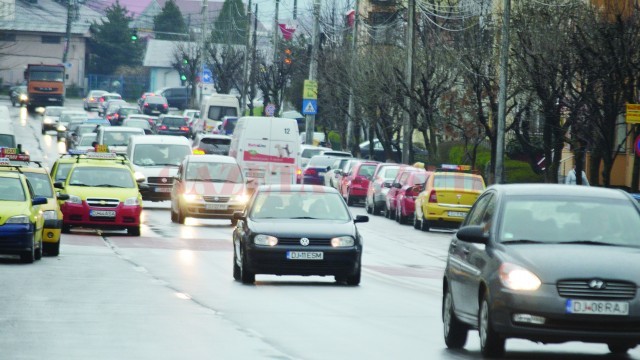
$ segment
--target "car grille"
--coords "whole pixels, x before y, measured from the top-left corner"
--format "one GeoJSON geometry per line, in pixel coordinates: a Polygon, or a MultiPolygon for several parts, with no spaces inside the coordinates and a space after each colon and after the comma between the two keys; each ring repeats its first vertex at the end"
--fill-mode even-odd
{"type": "MultiPolygon", "coordinates": [[[[278,245],[287,246],[301,246],[300,239],[302,238],[278,238],[278,245]]],[[[331,239],[330,239],[309,238],[309,245],[307,246],[331,246],[331,239]]]]}
{"type": "Polygon", "coordinates": [[[116,207],[120,204],[120,200],[116,199],[112,199],[92,198],[87,198],[87,203],[89,206],[98,207],[116,207]]]}
{"type": "Polygon", "coordinates": [[[147,183],[152,184],[168,185],[172,185],[173,181],[174,180],[170,177],[150,177],[148,178],[147,179],[147,183]],[[163,180],[164,178],[164,182],[163,180]]]}
{"type": "Polygon", "coordinates": [[[569,280],[559,281],[557,284],[557,288],[560,296],[570,298],[597,299],[632,299],[635,297],[636,289],[636,285],[630,282],[606,280],[602,280],[605,284],[604,288],[598,289],[594,289],[589,286],[590,282],[594,279],[589,279],[585,280],[569,280]]]}
{"type": "Polygon", "coordinates": [[[205,202],[216,203],[225,203],[229,202],[230,198],[231,197],[221,196],[203,196],[203,198],[205,202]]]}

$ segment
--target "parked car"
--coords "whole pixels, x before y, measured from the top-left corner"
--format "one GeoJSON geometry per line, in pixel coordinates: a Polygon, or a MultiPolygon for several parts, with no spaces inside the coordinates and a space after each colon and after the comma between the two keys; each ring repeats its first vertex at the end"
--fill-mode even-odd
{"type": "Polygon", "coordinates": [[[233,233],[233,245],[234,251],[233,278],[245,284],[253,284],[257,274],[334,276],[336,281],[355,286],[361,282],[361,266],[363,250],[363,239],[355,224],[369,221],[367,216],[359,215],[354,218],[336,190],[325,187],[288,185],[270,185],[258,187],[245,211],[237,212],[233,217],[239,221],[233,233]]]}
{"type": "Polygon", "coordinates": [[[97,107],[98,113],[99,116],[103,116],[106,109],[106,103],[111,100],[122,100],[122,96],[120,94],[114,93],[106,93],[101,96],[100,96],[98,100],[99,102],[99,106],[97,107]]]}
{"type": "Polygon", "coordinates": [[[122,125],[124,120],[130,115],[137,114],[142,114],[139,108],[134,106],[128,105],[122,105],[117,108],[113,115],[109,120],[114,125],[122,125]]]}
{"type": "Polygon", "coordinates": [[[342,180],[349,172],[353,166],[361,160],[352,158],[344,158],[349,161],[340,164],[342,164],[340,168],[334,170],[335,175],[333,180],[333,184],[332,186],[336,188],[341,193],[341,188],[342,180]]]}
{"type": "Polygon", "coordinates": [[[187,108],[189,103],[190,97],[190,93],[189,88],[185,87],[168,87],[170,88],[165,88],[158,92],[155,93],[163,97],[167,100],[169,107],[173,107],[183,110],[187,108]]]}
{"type": "Polygon", "coordinates": [[[325,174],[329,169],[331,165],[335,162],[335,158],[330,156],[316,155],[311,158],[306,165],[302,171],[302,175],[300,183],[305,184],[324,185],[324,180],[325,174]]]}
{"type": "Polygon", "coordinates": [[[373,177],[369,184],[367,191],[367,196],[365,200],[365,206],[367,213],[377,215],[386,210],[386,196],[392,183],[396,176],[399,170],[404,165],[393,163],[378,163],[374,172],[373,177]]]}
{"type": "Polygon", "coordinates": [[[10,92],[10,101],[15,108],[16,104],[17,104],[21,106],[26,106],[29,102],[29,98],[28,94],[27,87],[26,85],[19,85],[21,86],[16,86],[11,89],[10,92]]]}
{"type": "Polygon", "coordinates": [[[304,145],[304,144],[300,146],[301,151],[300,152],[300,166],[304,169],[311,158],[317,155],[321,155],[325,151],[330,151],[330,148],[311,145],[304,145]]]}
{"type": "Polygon", "coordinates": [[[141,106],[141,111],[142,109],[143,114],[149,115],[158,114],[167,114],[169,106],[166,99],[161,96],[153,95],[151,96],[147,96],[144,100],[141,106]]]}
{"type": "Polygon", "coordinates": [[[215,155],[187,155],[180,166],[172,187],[171,196],[171,221],[184,224],[186,217],[213,219],[230,219],[233,226],[238,221],[234,216],[235,211],[244,211],[248,198],[245,178],[235,159],[229,156],[215,155]]]}
{"type": "Polygon", "coordinates": [[[187,124],[187,120],[181,116],[176,116],[168,115],[162,117],[160,124],[157,126],[156,131],[158,135],[176,135],[180,136],[191,137],[190,129],[187,124]]]}
{"type": "Polygon", "coordinates": [[[143,119],[128,118],[123,121],[121,125],[125,127],[130,127],[139,128],[143,129],[145,134],[148,135],[154,134],[154,131],[151,125],[147,120],[143,119]]]}
{"type": "Polygon", "coordinates": [[[212,134],[197,133],[195,137],[192,148],[193,154],[205,154],[228,155],[229,153],[231,138],[231,136],[212,134]]]}
{"type": "Polygon", "coordinates": [[[341,180],[341,193],[348,205],[352,205],[358,202],[365,200],[368,187],[378,162],[362,160],[355,163],[351,169],[341,180]]]}
{"type": "Polygon", "coordinates": [[[444,341],[448,348],[459,349],[465,346],[469,330],[478,330],[480,351],[484,357],[496,358],[504,356],[506,339],[520,338],[542,343],[575,341],[605,343],[613,354],[622,355],[639,344],[640,304],[637,275],[640,271],[638,252],[640,245],[636,229],[640,228],[640,206],[627,194],[619,190],[596,187],[574,186],[551,184],[511,184],[490,186],[477,200],[450,242],[442,286],[442,311],[444,341]]]}
{"type": "Polygon", "coordinates": [[[414,226],[425,231],[429,231],[431,227],[457,228],[462,222],[480,194],[485,190],[485,184],[481,175],[470,173],[450,171],[436,171],[427,179],[419,196],[419,202],[422,208],[415,212],[414,226]]]}
{"type": "Polygon", "coordinates": [[[400,179],[399,183],[394,184],[398,190],[396,194],[395,215],[395,220],[401,224],[406,224],[411,220],[413,224],[415,208],[415,200],[422,190],[423,185],[431,173],[426,171],[423,169],[419,169],[416,171],[406,173],[408,175],[406,179],[400,179]]]}
{"type": "Polygon", "coordinates": [[[83,107],[85,111],[92,111],[93,109],[97,109],[100,105],[100,97],[108,93],[107,91],[101,90],[91,90],[83,100],[83,107]]]}
{"type": "Polygon", "coordinates": [[[401,188],[408,178],[408,173],[423,170],[415,167],[409,166],[405,166],[400,168],[387,193],[385,200],[385,217],[393,220],[396,213],[396,209],[395,207],[397,203],[396,198],[399,192],[400,187],[401,188]]]}
{"type": "Polygon", "coordinates": [[[57,130],[60,115],[65,108],[60,106],[47,106],[44,111],[42,115],[42,125],[41,132],[43,136],[47,131],[53,130],[57,130]]]}
{"type": "Polygon", "coordinates": [[[328,170],[325,174],[324,185],[338,189],[336,188],[338,187],[337,182],[339,178],[339,174],[347,162],[352,160],[349,158],[334,158],[334,162],[333,162],[328,170]]]}

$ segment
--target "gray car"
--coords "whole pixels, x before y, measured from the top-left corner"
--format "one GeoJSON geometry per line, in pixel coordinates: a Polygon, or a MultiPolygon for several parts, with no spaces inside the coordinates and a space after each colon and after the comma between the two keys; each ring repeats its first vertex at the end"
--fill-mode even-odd
{"type": "Polygon", "coordinates": [[[629,194],[615,189],[547,184],[492,185],[479,197],[451,241],[443,282],[443,317],[445,342],[449,348],[463,348],[469,330],[478,329],[482,355],[501,358],[505,351],[505,339],[520,338],[545,343],[577,341],[607,344],[612,353],[623,354],[640,343],[640,296],[639,292],[640,256],[640,207],[629,194]]]}

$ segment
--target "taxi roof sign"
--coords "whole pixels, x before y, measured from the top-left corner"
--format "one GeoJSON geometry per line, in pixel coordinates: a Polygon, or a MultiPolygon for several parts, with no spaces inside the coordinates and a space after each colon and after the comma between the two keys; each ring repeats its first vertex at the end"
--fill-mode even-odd
{"type": "Polygon", "coordinates": [[[12,165],[9,158],[3,157],[1,158],[0,159],[0,166],[12,166],[12,165]]]}
{"type": "Polygon", "coordinates": [[[0,158],[5,158],[10,160],[19,161],[30,161],[30,156],[27,154],[21,153],[19,149],[15,148],[0,148],[0,158]]]}
{"type": "Polygon", "coordinates": [[[116,153],[108,152],[86,152],[85,154],[87,159],[106,159],[113,160],[118,159],[118,157],[116,153]]]}

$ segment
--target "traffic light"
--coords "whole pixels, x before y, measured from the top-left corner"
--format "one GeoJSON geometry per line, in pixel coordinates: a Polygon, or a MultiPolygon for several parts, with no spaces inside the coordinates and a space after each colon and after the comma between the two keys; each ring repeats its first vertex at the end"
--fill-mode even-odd
{"type": "Polygon", "coordinates": [[[180,77],[181,81],[185,81],[187,80],[187,76],[183,73],[179,75],[181,76],[180,77]]]}
{"type": "Polygon", "coordinates": [[[136,29],[132,29],[130,32],[130,38],[131,42],[136,42],[138,39],[138,34],[136,29]]]}
{"type": "Polygon", "coordinates": [[[189,63],[189,61],[187,57],[186,56],[184,57],[183,58],[182,64],[184,65],[188,65],[189,63]]]}
{"type": "Polygon", "coordinates": [[[292,63],[292,52],[290,48],[285,48],[284,53],[284,60],[283,60],[286,65],[291,65],[292,63]]]}

